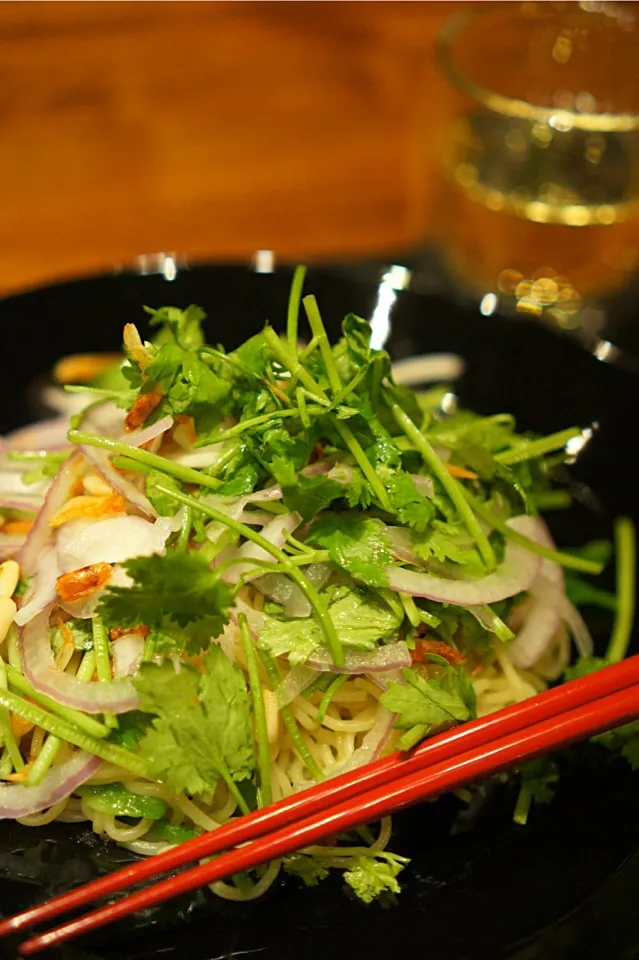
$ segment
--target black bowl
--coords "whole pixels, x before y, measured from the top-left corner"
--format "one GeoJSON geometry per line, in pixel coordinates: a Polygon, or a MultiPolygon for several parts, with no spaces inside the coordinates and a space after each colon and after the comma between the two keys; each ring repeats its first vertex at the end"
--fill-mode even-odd
{"type": "MultiPolygon", "coordinates": [[[[635,904],[639,873],[639,777],[622,761],[589,744],[565,754],[556,798],[551,804],[534,808],[525,829],[512,824],[513,786],[491,783],[470,824],[457,800],[448,797],[396,817],[393,849],[412,857],[401,896],[395,904],[365,906],[348,897],[337,878],[309,891],[287,879],[254,904],[235,905],[200,894],[147,913],[58,953],[69,958],[148,958],[160,956],[198,960],[256,955],[269,960],[315,960],[336,952],[356,957],[449,960],[639,957],[639,912],[635,904]]],[[[329,332],[335,334],[346,311],[370,317],[376,306],[396,297],[391,309],[388,347],[395,358],[435,351],[452,351],[464,357],[466,370],[456,389],[463,403],[483,412],[511,411],[522,429],[549,431],[572,425],[598,423],[595,435],[571,471],[570,483],[584,504],[553,520],[553,530],[564,545],[610,534],[612,516],[622,513],[639,516],[639,477],[635,463],[639,380],[597,360],[571,342],[529,321],[505,320],[407,290],[380,294],[383,266],[366,264],[358,267],[310,270],[305,289],[316,294],[329,332]]],[[[117,349],[124,321],[143,322],[142,306],[202,304],[209,316],[209,339],[233,347],[268,320],[282,326],[291,274],[287,267],[264,275],[244,266],[210,266],[179,271],[171,282],[162,274],[119,273],[38,289],[0,301],[0,353],[3,375],[0,433],[21,425],[39,414],[38,388],[57,358],[68,352],[117,349]]],[[[129,855],[79,828],[57,825],[32,830],[7,823],[0,824],[0,905],[5,916],[115,866],[129,855]]]]}

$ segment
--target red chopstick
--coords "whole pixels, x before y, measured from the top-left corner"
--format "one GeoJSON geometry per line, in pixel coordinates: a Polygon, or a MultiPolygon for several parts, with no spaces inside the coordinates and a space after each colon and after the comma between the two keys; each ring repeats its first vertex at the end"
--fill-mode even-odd
{"type": "Polygon", "coordinates": [[[139,909],[268,859],[276,858],[329,834],[374,819],[417,800],[441,793],[539,754],[623,722],[639,714],[639,691],[631,686],[639,682],[639,656],[547,692],[525,702],[431,739],[407,757],[397,754],[313,788],[150,859],[132,865],[1,923],[1,935],[51,918],[153,876],[269,832],[265,839],[227,854],[206,865],[198,866],[24,944],[23,953],[32,953],[139,909]]]}

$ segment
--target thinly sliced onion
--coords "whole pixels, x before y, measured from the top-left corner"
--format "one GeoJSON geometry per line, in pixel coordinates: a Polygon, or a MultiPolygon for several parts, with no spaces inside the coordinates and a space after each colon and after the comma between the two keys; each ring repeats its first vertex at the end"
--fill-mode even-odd
{"type": "Polygon", "coordinates": [[[69,425],[68,418],[64,416],[37,422],[15,431],[5,438],[7,450],[59,450],[70,446],[67,436],[69,425]]]}
{"type": "Polygon", "coordinates": [[[214,467],[227,453],[231,445],[230,441],[219,443],[213,443],[205,447],[191,447],[187,450],[182,449],[177,453],[169,454],[169,459],[175,463],[179,463],[186,467],[214,467]]]}
{"type": "Polygon", "coordinates": [[[7,498],[33,499],[34,497],[43,498],[52,484],[47,478],[28,484],[24,482],[21,473],[24,469],[24,464],[9,462],[1,465],[0,480],[0,496],[7,498]]]}
{"type": "Polygon", "coordinates": [[[121,514],[96,520],[74,520],[63,525],[58,531],[57,544],[60,572],[65,573],[98,563],[120,563],[132,558],[164,553],[166,542],[172,531],[172,518],[160,517],[153,523],[138,516],[121,514]]]}
{"type": "Polygon", "coordinates": [[[113,676],[117,678],[134,675],[137,671],[141,661],[144,648],[144,638],[139,632],[132,632],[122,636],[112,642],[111,647],[113,662],[113,676]]]}
{"type": "Polygon", "coordinates": [[[379,757],[390,738],[396,718],[396,714],[391,713],[384,708],[380,707],[380,711],[373,725],[364,737],[361,745],[353,753],[349,760],[331,769],[329,775],[333,777],[353,770],[373,761],[379,757]]]}
{"type": "Polygon", "coordinates": [[[422,384],[436,382],[445,382],[458,379],[465,367],[465,362],[459,355],[448,353],[435,353],[427,355],[410,356],[394,362],[392,366],[393,379],[395,383],[407,386],[418,386],[422,384]]]}
{"type": "Polygon", "coordinates": [[[31,577],[35,572],[38,559],[45,547],[53,542],[53,531],[50,525],[50,521],[66,502],[69,498],[70,492],[77,478],[81,465],[81,457],[79,453],[74,453],[62,466],[50,487],[43,505],[29,533],[19,558],[22,574],[31,577]]]}
{"type": "MultiPolygon", "coordinates": [[[[296,512],[277,516],[263,528],[262,536],[275,546],[281,548],[285,541],[287,535],[295,530],[301,522],[301,517],[296,512]]],[[[236,583],[241,575],[247,580],[259,577],[261,571],[255,563],[247,562],[235,564],[227,569],[223,575],[223,579],[230,583],[236,583]]],[[[272,556],[266,550],[250,541],[246,541],[235,553],[235,558],[240,560],[255,561],[272,561],[272,556]]]]}
{"type": "Polygon", "coordinates": [[[42,506],[45,499],[41,496],[28,496],[12,498],[8,496],[0,495],[0,508],[26,512],[37,512],[42,506]]]}
{"type": "Polygon", "coordinates": [[[26,536],[17,536],[3,535],[0,531],[0,562],[13,557],[21,550],[25,542],[26,536]]]}
{"type": "MultiPolygon", "coordinates": [[[[284,616],[292,618],[308,618],[311,613],[311,605],[299,587],[285,574],[269,573],[257,578],[254,582],[254,586],[262,593],[278,603],[284,606],[284,616]]],[[[305,575],[317,591],[321,590],[333,571],[330,564],[321,563],[319,564],[310,564],[304,568],[305,575]]]]}
{"type": "Polygon", "coordinates": [[[366,674],[367,679],[376,684],[380,689],[385,690],[387,689],[390,683],[397,683],[401,684],[405,683],[401,670],[398,669],[382,672],[366,674]]]}
{"type": "Polygon", "coordinates": [[[404,641],[381,645],[370,652],[357,652],[350,650],[346,650],[344,656],[344,663],[339,665],[334,663],[328,650],[320,650],[313,652],[306,661],[305,665],[319,671],[341,674],[362,674],[385,673],[391,670],[397,670],[403,667],[410,667],[412,662],[410,652],[404,641]]]}
{"type": "Polygon", "coordinates": [[[160,436],[172,427],[174,422],[173,417],[167,415],[151,425],[130,433],[124,433],[120,438],[120,442],[138,448],[160,436]]]}
{"type": "Polygon", "coordinates": [[[25,601],[14,617],[15,623],[22,627],[42,611],[53,603],[56,597],[56,582],[59,572],[56,549],[52,546],[45,546],[42,551],[36,563],[36,569],[31,581],[31,585],[25,601]]]}
{"type": "Polygon", "coordinates": [[[418,491],[423,496],[429,499],[434,498],[435,494],[434,484],[432,478],[414,473],[411,477],[418,491]]]}
{"type": "Polygon", "coordinates": [[[0,819],[14,819],[37,813],[52,807],[70,795],[78,787],[84,783],[97,771],[101,764],[101,760],[83,751],[76,751],[70,759],[60,766],[50,769],[38,786],[29,787],[22,784],[0,784],[0,819]]]}
{"type": "Polygon", "coordinates": [[[26,677],[35,689],[53,699],[58,703],[90,714],[103,712],[122,713],[137,708],[139,701],[138,695],[130,679],[123,678],[103,683],[87,682],[56,669],[49,639],[49,611],[44,611],[29,622],[22,630],[20,641],[23,669],[26,677]]]}
{"type": "Polygon", "coordinates": [[[540,577],[532,586],[530,591],[544,606],[552,609],[565,623],[572,635],[581,658],[587,658],[592,656],[594,644],[591,634],[580,613],[570,601],[562,589],[545,579],[540,577]]]}
{"type": "MultiPolygon", "coordinates": [[[[533,666],[544,654],[552,642],[559,628],[561,618],[557,605],[546,602],[546,598],[537,594],[534,589],[536,584],[543,581],[551,583],[564,595],[564,575],[560,565],[543,557],[538,577],[531,587],[532,601],[529,605],[525,622],[508,648],[508,653],[512,663],[520,669],[527,669],[533,666]]],[[[555,546],[549,531],[544,522],[538,519],[536,524],[535,539],[540,543],[551,548],[555,546]]]]}
{"type": "Polygon", "coordinates": [[[105,480],[116,489],[134,506],[148,517],[156,517],[157,513],[152,505],[145,495],[140,492],[134,484],[126,479],[111,464],[106,450],[88,445],[81,445],[80,450],[93,464],[105,480]]]}
{"type": "Polygon", "coordinates": [[[319,671],[302,664],[293,667],[275,690],[275,695],[279,705],[284,706],[288,705],[308,687],[315,679],[319,675],[319,671]]]}
{"type": "Polygon", "coordinates": [[[415,553],[412,535],[409,529],[393,526],[386,526],[386,535],[394,555],[398,560],[418,566],[423,564],[423,560],[415,553]]]}
{"type": "Polygon", "coordinates": [[[313,463],[308,465],[301,470],[302,476],[311,477],[326,474],[331,470],[334,465],[334,462],[326,460],[318,460],[313,463]]]}
{"type": "MultiPolygon", "coordinates": [[[[416,572],[393,566],[385,567],[391,590],[455,605],[469,606],[493,603],[515,595],[529,588],[537,575],[540,567],[540,558],[525,547],[513,541],[507,541],[504,560],[494,572],[476,580],[449,580],[426,573],[416,572]]],[[[526,516],[518,516],[506,522],[514,530],[533,539],[537,530],[535,518],[526,516]]]]}

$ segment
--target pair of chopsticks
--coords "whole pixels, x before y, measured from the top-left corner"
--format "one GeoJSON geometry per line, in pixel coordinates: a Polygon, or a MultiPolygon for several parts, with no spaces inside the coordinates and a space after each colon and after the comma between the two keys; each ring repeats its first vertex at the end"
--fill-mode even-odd
{"type": "Polygon", "coordinates": [[[407,806],[441,794],[639,717],[639,655],[590,675],[565,684],[516,705],[431,738],[409,754],[395,754],[315,786],[299,794],[238,819],[144,861],[137,862],[55,898],[0,923],[0,937],[28,928],[192,862],[221,853],[206,863],[199,864],[24,942],[19,951],[28,956],[117,920],[136,911],[290,853],[332,835],[375,820],[407,806]]]}

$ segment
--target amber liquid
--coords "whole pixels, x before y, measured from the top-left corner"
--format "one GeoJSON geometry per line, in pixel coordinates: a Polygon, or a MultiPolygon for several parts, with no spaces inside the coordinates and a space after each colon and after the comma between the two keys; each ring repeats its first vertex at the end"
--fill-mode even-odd
{"type": "Polygon", "coordinates": [[[586,131],[551,131],[522,122],[479,114],[459,120],[448,145],[442,212],[445,253],[458,278],[479,292],[494,291],[512,295],[519,309],[534,313],[540,308],[557,310],[560,321],[575,315],[578,303],[626,286],[639,267],[639,137],[635,134],[590,134],[586,131]]]}

